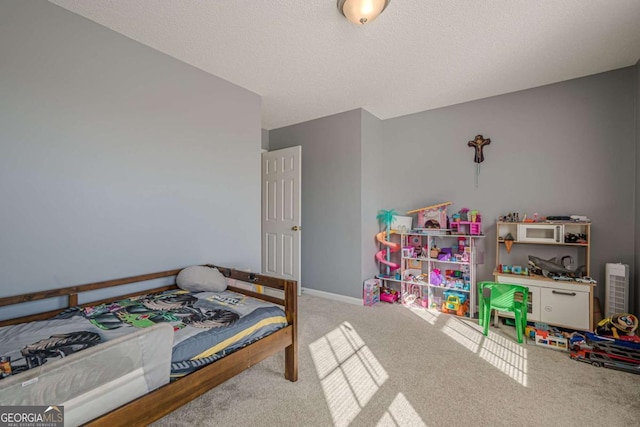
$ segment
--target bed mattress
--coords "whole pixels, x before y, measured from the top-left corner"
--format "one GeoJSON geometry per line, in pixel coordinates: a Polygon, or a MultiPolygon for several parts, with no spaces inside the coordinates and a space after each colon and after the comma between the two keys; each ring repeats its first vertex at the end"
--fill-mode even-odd
{"type": "MultiPolygon", "coordinates": [[[[67,322],[67,326],[60,326],[64,321],[45,321],[17,325],[13,330],[22,334],[13,337],[15,341],[29,342],[34,337],[40,336],[38,329],[44,330],[49,334],[56,331],[50,338],[35,345],[27,345],[26,358],[31,358],[31,369],[21,370],[22,363],[15,363],[17,374],[8,376],[0,381],[0,405],[64,405],[65,426],[76,426],[114,409],[169,382],[169,371],[173,330],[170,325],[160,324],[112,337],[108,343],[95,344],[96,337],[87,331],[80,333],[67,332],[67,328],[88,327],[77,321],[67,322]],[[45,352],[58,353],[56,357],[45,357],[45,352]]],[[[5,345],[11,340],[11,334],[0,330],[0,342],[5,345]]],[[[14,354],[1,346],[3,354],[14,354]]],[[[19,357],[12,360],[19,362],[19,357]]]]}

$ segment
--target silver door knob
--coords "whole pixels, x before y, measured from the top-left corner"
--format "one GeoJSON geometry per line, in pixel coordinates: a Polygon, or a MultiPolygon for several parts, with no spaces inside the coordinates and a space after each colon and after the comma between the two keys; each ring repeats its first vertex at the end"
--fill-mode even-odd
{"type": "Polygon", "coordinates": [[[293,231],[300,231],[301,229],[301,227],[299,226],[294,226],[290,229],[293,231]]]}

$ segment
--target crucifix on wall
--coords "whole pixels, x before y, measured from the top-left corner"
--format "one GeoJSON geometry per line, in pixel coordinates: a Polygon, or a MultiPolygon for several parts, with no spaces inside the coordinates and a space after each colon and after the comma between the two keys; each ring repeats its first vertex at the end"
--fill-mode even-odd
{"type": "Polygon", "coordinates": [[[485,139],[482,135],[477,135],[474,140],[468,142],[468,146],[475,148],[474,161],[476,163],[475,182],[475,186],[478,187],[478,179],[480,171],[480,165],[484,160],[483,148],[491,143],[491,141],[489,138],[485,139]]]}

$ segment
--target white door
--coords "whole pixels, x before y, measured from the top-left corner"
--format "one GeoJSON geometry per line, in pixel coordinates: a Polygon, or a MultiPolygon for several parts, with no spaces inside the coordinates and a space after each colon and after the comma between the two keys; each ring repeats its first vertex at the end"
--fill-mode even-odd
{"type": "Polygon", "coordinates": [[[262,153],[262,272],[269,275],[298,281],[298,294],[302,288],[300,282],[301,226],[301,146],[297,146],[280,150],[262,153]]]}

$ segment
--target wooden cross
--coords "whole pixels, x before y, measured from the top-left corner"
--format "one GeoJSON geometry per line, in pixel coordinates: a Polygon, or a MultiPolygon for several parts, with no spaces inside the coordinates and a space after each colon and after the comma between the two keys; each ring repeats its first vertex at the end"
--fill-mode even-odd
{"type": "Polygon", "coordinates": [[[468,141],[468,146],[474,148],[475,150],[474,162],[479,164],[484,161],[483,149],[485,145],[489,145],[491,141],[490,138],[484,139],[482,135],[477,135],[473,141],[468,141]]]}

